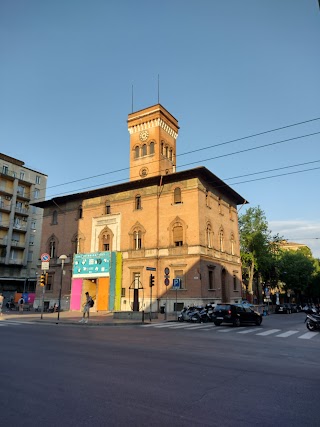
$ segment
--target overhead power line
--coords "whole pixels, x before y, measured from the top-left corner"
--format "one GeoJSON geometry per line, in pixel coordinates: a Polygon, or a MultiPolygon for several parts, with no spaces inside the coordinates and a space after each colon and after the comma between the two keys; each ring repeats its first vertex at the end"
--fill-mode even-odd
{"type": "MultiPolygon", "coordinates": [[[[275,128],[257,133],[238,138],[215,144],[176,155],[176,157],[180,157],[185,155],[194,153],[200,151],[206,150],[239,141],[244,140],[263,135],[294,127],[313,122],[320,120],[320,117],[315,118],[287,125],[277,128],[275,128]]],[[[47,189],[54,188],[61,186],[96,178],[128,170],[130,170],[130,166],[112,171],[106,172],[92,176],[79,179],[47,187],[47,189]]],[[[225,156],[223,155],[218,157],[214,157],[213,159],[225,156]]],[[[229,154],[227,155],[237,154],[238,152],[229,154]]],[[[301,136],[297,138],[301,138],[305,136],[301,136]]],[[[206,160],[212,160],[211,158],[206,160]]],[[[274,144],[279,144],[279,142],[274,144]]],[[[196,161],[192,163],[197,163],[196,161]]],[[[154,162],[150,162],[150,164],[154,162]]],[[[286,142],[287,140],[283,141],[286,142]]]]}

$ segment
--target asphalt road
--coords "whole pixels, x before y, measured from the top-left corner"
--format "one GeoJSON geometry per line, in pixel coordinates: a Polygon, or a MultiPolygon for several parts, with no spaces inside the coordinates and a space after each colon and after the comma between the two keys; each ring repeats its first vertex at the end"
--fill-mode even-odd
{"type": "Polygon", "coordinates": [[[0,327],[1,349],[0,355],[1,377],[0,397],[1,405],[1,425],[6,426],[138,426],[225,426],[272,426],[276,424],[287,426],[319,426],[318,398],[320,372],[319,357],[320,338],[316,335],[311,339],[299,339],[307,330],[303,322],[304,314],[287,315],[268,316],[261,327],[247,327],[236,330],[227,326],[209,330],[143,326],[89,327],[85,325],[53,325],[5,323],[0,327]],[[280,329],[278,334],[302,328],[299,332],[283,338],[275,335],[256,335],[269,330],[280,329]],[[239,333],[254,329],[253,333],[239,333]]]}

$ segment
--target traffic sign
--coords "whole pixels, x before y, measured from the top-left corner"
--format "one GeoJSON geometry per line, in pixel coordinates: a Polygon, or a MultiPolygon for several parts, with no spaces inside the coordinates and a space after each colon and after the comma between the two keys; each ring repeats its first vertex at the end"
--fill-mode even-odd
{"type": "Polygon", "coordinates": [[[154,267],[146,267],[146,270],[151,271],[156,271],[156,268],[154,267]]]}
{"type": "Polygon", "coordinates": [[[43,261],[41,264],[41,270],[49,270],[49,261],[43,261]]]}
{"type": "Polygon", "coordinates": [[[43,253],[41,256],[41,261],[46,262],[50,261],[50,255],[47,253],[43,253]]]}
{"type": "Polygon", "coordinates": [[[172,280],[174,281],[173,282],[172,289],[179,289],[180,287],[180,278],[176,278],[172,280]]]}
{"type": "Polygon", "coordinates": [[[164,282],[165,286],[169,286],[170,282],[169,278],[165,278],[164,282]]]}
{"type": "Polygon", "coordinates": [[[170,270],[167,266],[164,270],[164,272],[166,276],[170,274],[170,270]]]}

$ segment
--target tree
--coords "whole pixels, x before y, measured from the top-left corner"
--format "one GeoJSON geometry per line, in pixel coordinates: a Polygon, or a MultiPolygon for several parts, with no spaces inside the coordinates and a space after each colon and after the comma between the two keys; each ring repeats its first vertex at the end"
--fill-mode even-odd
{"type": "Polygon", "coordinates": [[[256,293],[259,303],[262,302],[262,284],[265,279],[270,279],[275,276],[277,271],[276,266],[276,242],[281,239],[277,236],[271,239],[271,233],[268,228],[268,225],[265,214],[259,206],[255,208],[249,208],[244,215],[239,215],[240,246],[243,275],[243,280],[246,285],[247,291],[251,296],[253,294],[254,282],[256,286],[256,293]]]}
{"type": "Polygon", "coordinates": [[[304,250],[307,248],[303,248],[296,251],[290,250],[282,251],[279,262],[280,268],[279,278],[283,283],[283,287],[286,293],[290,290],[294,292],[294,294],[298,296],[302,293],[309,293],[309,287],[312,281],[312,279],[316,270],[314,258],[313,260],[310,250],[304,250]]]}

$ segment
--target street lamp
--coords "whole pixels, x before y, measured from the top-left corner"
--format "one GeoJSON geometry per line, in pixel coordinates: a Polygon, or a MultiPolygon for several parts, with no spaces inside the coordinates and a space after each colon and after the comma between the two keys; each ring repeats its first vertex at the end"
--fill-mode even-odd
{"type": "Polygon", "coordinates": [[[58,310],[58,315],[57,319],[59,320],[60,316],[61,302],[61,296],[62,288],[63,274],[65,259],[66,261],[67,257],[66,255],[62,255],[58,258],[61,260],[61,268],[60,285],[59,293],[58,310]]]}

